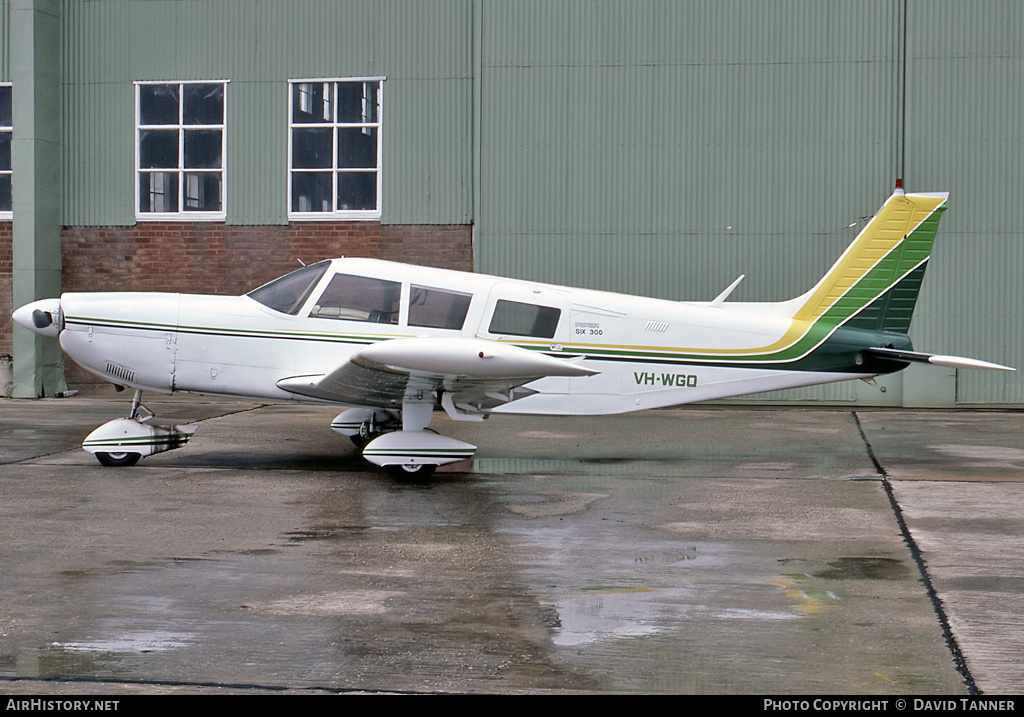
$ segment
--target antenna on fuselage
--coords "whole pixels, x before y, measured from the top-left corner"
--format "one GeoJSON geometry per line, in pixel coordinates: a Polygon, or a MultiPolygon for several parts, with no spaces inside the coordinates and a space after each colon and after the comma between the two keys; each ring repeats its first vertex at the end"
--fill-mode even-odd
{"type": "Polygon", "coordinates": [[[729,296],[745,277],[745,275],[741,275],[735,280],[709,304],[713,307],[721,307],[729,296]]]}

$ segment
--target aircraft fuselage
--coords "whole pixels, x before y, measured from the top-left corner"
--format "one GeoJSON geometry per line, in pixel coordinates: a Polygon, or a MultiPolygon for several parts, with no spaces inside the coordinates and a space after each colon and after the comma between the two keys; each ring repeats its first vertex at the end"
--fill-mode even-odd
{"type": "Polygon", "coordinates": [[[335,259],[307,297],[293,313],[274,310],[251,297],[147,293],[67,293],[59,299],[64,323],[59,340],[64,351],[84,368],[106,380],[132,388],[163,393],[174,391],[249,397],[274,401],[314,400],[280,388],[279,382],[292,376],[327,373],[365,346],[396,339],[435,337],[473,337],[502,342],[578,363],[597,372],[592,376],[540,378],[528,385],[535,393],[494,408],[495,413],[604,414],[680,404],[863,376],[868,368],[857,364],[857,345],[841,347],[841,335],[825,336],[794,351],[785,337],[801,330],[778,304],[723,304],[675,302],[360,259],[335,259]],[[337,274],[387,282],[397,293],[394,314],[382,319],[331,317],[316,308],[328,284],[337,274]],[[446,291],[468,302],[459,329],[420,325],[441,322],[416,317],[418,291],[446,291]],[[555,317],[544,325],[529,325],[512,315],[513,326],[496,323],[498,302],[541,308],[555,317]],[[818,352],[815,365],[807,365],[807,354],[827,339],[840,347],[831,365],[823,365],[818,352]]]}

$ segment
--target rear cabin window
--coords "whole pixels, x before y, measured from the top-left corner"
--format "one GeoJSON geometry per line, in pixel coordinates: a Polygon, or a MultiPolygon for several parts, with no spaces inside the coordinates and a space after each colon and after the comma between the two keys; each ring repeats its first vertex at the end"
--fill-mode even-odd
{"type": "Polygon", "coordinates": [[[489,333],[544,338],[553,338],[559,321],[561,309],[505,300],[498,300],[496,304],[489,328],[489,333]]]}
{"type": "Polygon", "coordinates": [[[311,317],[390,324],[396,324],[398,320],[401,283],[354,275],[336,274],[317,301],[310,314],[311,317]]]}
{"type": "Polygon", "coordinates": [[[471,299],[471,295],[413,285],[410,291],[408,324],[411,326],[458,330],[462,329],[466,318],[471,299]]]}

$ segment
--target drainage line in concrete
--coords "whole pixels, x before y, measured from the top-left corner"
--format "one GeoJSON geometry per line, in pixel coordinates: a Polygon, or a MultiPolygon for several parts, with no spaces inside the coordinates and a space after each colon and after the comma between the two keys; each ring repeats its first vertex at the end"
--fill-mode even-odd
{"type": "Polygon", "coordinates": [[[889,476],[875,454],[856,411],[852,411],[852,415],[865,447],[867,454],[880,478],[904,540],[908,547],[915,562],[929,598],[937,615],[944,638],[950,651],[957,670],[964,679],[971,695],[981,694],[969,669],[964,655],[953,633],[943,604],[932,582],[923,556],[908,527],[901,508],[895,496],[889,476]]]}

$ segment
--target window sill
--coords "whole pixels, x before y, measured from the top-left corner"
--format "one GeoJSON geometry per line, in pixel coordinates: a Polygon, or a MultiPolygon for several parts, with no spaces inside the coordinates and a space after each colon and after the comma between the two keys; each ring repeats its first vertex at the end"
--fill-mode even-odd
{"type": "Polygon", "coordinates": [[[136,214],[135,218],[137,222],[226,222],[226,212],[213,212],[193,213],[185,212],[183,213],[154,213],[136,214]]]}
{"type": "Polygon", "coordinates": [[[379,211],[350,211],[348,212],[289,212],[287,216],[288,220],[298,222],[349,221],[380,221],[383,214],[379,211]]]}

